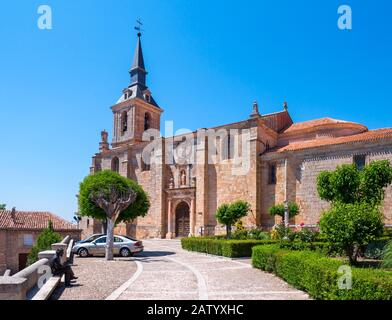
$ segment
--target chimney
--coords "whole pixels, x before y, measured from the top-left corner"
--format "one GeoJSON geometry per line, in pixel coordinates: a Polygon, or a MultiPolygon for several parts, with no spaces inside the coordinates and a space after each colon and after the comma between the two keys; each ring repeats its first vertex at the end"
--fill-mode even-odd
{"type": "Polygon", "coordinates": [[[16,209],[14,206],[11,211],[11,217],[13,221],[15,221],[16,215],[16,209]]]}

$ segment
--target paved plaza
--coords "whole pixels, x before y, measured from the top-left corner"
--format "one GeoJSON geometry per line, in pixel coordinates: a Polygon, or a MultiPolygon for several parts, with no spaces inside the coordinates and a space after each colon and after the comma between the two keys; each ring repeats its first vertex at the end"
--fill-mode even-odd
{"type": "Polygon", "coordinates": [[[310,299],[307,294],[292,287],[274,275],[252,268],[250,259],[232,259],[185,251],[178,240],[144,240],[145,251],[132,258],[118,258],[113,262],[107,262],[102,258],[76,258],[74,269],[79,278],[74,287],[70,288],[59,287],[53,298],[62,299],[96,299],[119,300],[138,300],[142,299],[161,300],[174,300],[178,299],[193,300],[212,300],[216,299],[229,300],[233,299],[286,300],[310,299]]]}

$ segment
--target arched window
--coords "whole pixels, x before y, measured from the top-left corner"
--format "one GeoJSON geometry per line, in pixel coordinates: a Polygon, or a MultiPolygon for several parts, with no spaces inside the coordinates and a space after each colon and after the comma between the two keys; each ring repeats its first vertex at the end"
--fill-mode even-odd
{"type": "Polygon", "coordinates": [[[151,125],[151,115],[147,112],[146,111],[144,118],[144,131],[146,131],[146,130],[150,129],[151,125]]]}
{"type": "Polygon", "coordinates": [[[119,173],[119,161],[118,157],[114,157],[112,160],[111,165],[111,169],[114,173],[115,172],[119,173]]]}
{"type": "Polygon", "coordinates": [[[127,131],[128,129],[128,115],[126,111],[124,111],[123,113],[122,111],[121,118],[121,132],[123,133],[127,131]]]}

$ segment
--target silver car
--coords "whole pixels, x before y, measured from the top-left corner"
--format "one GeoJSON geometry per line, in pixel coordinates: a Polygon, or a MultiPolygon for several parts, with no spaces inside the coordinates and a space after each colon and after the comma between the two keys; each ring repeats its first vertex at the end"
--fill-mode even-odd
{"type": "MultiPolygon", "coordinates": [[[[93,241],[89,242],[79,242],[72,248],[72,252],[82,257],[95,256],[104,256],[106,247],[106,235],[97,238],[93,241]]],[[[144,248],[142,242],[128,237],[115,235],[114,238],[114,255],[119,255],[123,257],[129,257],[136,253],[142,252],[144,248]]]]}

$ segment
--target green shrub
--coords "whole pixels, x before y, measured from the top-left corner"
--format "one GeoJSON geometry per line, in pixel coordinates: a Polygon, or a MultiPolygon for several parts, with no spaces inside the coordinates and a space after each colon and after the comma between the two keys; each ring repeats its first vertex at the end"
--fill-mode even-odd
{"type": "Polygon", "coordinates": [[[51,246],[52,244],[61,242],[62,238],[60,234],[55,232],[54,233],[53,225],[51,221],[49,221],[48,226],[48,227],[43,230],[37,238],[36,244],[33,246],[28,258],[27,264],[30,265],[38,261],[38,256],[39,252],[49,250],[51,250],[51,246]]]}
{"type": "Polygon", "coordinates": [[[365,258],[376,259],[381,259],[383,250],[387,243],[388,243],[389,239],[388,237],[382,237],[378,239],[371,242],[366,246],[365,245],[362,249],[363,255],[365,258]]]}
{"type": "Polygon", "coordinates": [[[237,229],[236,231],[232,233],[231,238],[231,239],[236,240],[268,240],[272,238],[268,232],[264,232],[258,229],[252,229],[248,230],[244,229],[237,229]]]}
{"type": "Polygon", "coordinates": [[[321,231],[327,238],[329,242],[333,243],[344,251],[350,260],[350,264],[355,264],[358,256],[360,247],[366,245],[381,236],[383,232],[383,220],[379,208],[363,202],[363,203],[346,204],[342,203],[336,203],[332,205],[331,209],[323,214],[320,220],[320,225],[321,231]]]}
{"type": "Polygon", "coordinates": [[[208,238],[198,238],[192,237],[190,238],[185,238],[181,239],[182,248],[189,251],[193,251],[228,257],[250,257],[252,254],[252,247],[257,245],[274,244],[278,242],[274,240],[231,240],[208,238]]]}
{"type": "Polygon", "coordinates": [[[339,267],[345,264],[341,260],[326,257],[321,253],[308,250],[304,251],[293,251],[285,249],[281,249],[278,245],[253,246],[252,261],[253,266],[266,271],[273,272],[295,287],[308,292],[310,296],[316,299],[337,300],[392,300],[392,272],[381,270],[356,268],[352,267],[352,289],[339,289],[338,284],[338,279],[342,276],[338,272],[339,267]]]}
{"type": "Polygon", "coordinates": [[[318,251],[324,254],[324,255],[328,255],[331,251],[333,251],[330,244],[326,242],[314,242],[292,241],[281,241],[279,245],[279,247],[283,249],[296,250],[307,250],[318,251]]]}
{"type": "Polygon", "coordinates": [[[381,265],[383,268],[387,268],[392,269],[392,241],[389,241],[384,247],[381,256],[383,260],[381,265]]]}

